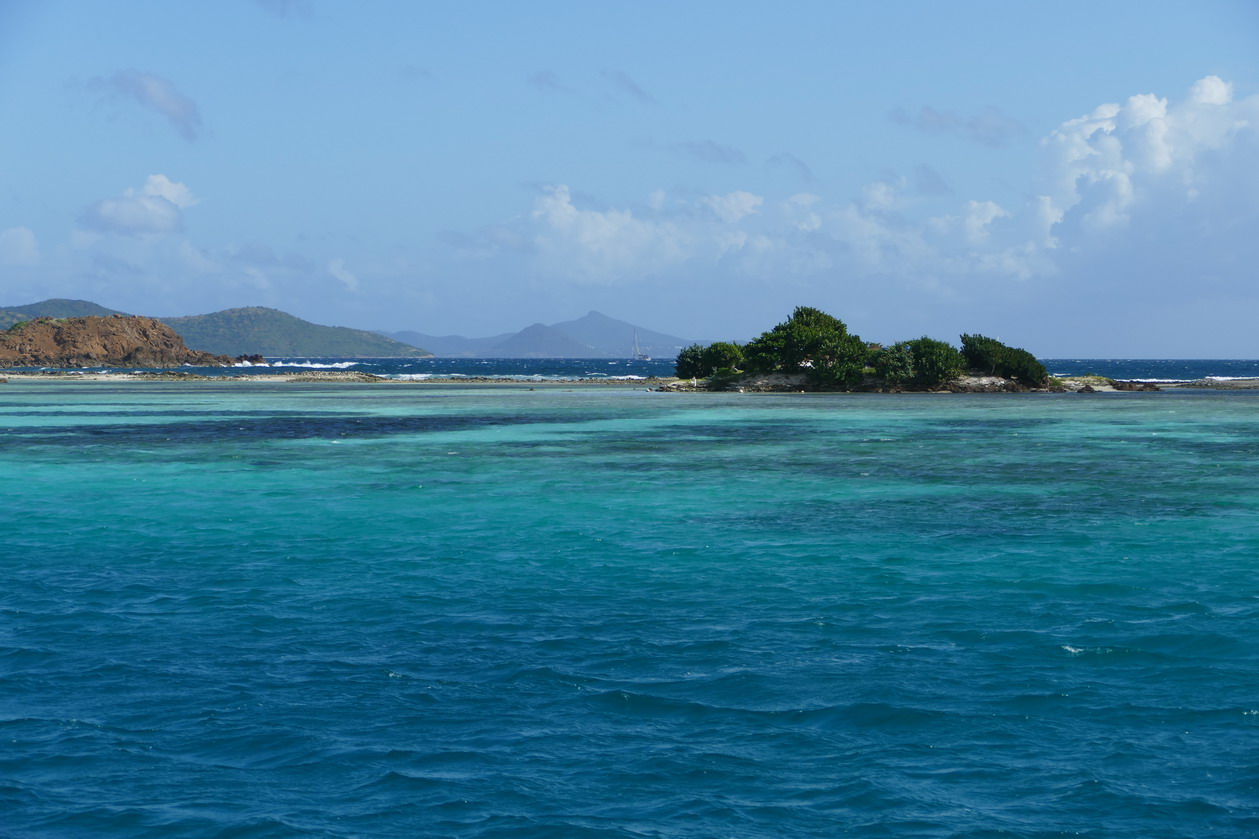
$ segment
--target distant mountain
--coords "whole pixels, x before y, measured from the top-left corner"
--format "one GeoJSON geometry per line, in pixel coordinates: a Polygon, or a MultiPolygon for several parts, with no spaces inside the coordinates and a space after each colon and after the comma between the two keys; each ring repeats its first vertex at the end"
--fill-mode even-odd
{"type": "Polygon", "coordinates": [[[468,338],[456,335],[434,336],[412,331],[401,331],[381,334],[398,341],[418,347],[424,347],[439,356],[456,357],[489,357],[493,346],[511,337],[514,333],[505,333],[484,338],[468,338]]]}
{"type": "Polygon", "coordinates": [[[682,348],[694,342],[683,338],[649,330],[592,311],[581,318],[551,325],[535,324],[517,333],[486,338],[466,338],[462,336],[434,336],[416,332],[380,333],[395,339],[424,346],[440,357],[524,357],[627,358],[631,356],[636,334],[641,353],[657,358],[674,358],[682,348]]]}
{"type": "Polygon", "coordinates": [[[589,358],[601,355],[594,348],[578,341],[553,327],[535,323],[490,348],[489,357],[510,358],[589,358]]]}
{"type": "Polygon", "coordinates": [[[579,319],[553,324],[553,328],[598,351],[595,355],[619,358],[625,358],[631,356],[636,334],[639,347],[642,353],[658,358],[674,358],[682,348],[693,342],[678,337],[641,328],[627,322],[615,319],[593,310],[579,319]]]}
{"type": "Polygon", "coordinates": [[[104,317],[116,314],[125,314],[88,301],[80,300],[54,298],[35,303],[19,306],[0,307],[0,329],[6,329],[16,323],[31,320],[38,317],[69,318],[96,316],[104,317]]]}
{"type": "Polygon", "coordinates": [[[248,307],[231,309],[204,315],[166,318],[161,319],[179,333],[188,345],[202,350],[236,356],[254,354],[270,357],[303,356],[380,357],[431,357],[430,351],[399,342],[370,331],[314,324],[278,310],[264,307],[248,307]]]}

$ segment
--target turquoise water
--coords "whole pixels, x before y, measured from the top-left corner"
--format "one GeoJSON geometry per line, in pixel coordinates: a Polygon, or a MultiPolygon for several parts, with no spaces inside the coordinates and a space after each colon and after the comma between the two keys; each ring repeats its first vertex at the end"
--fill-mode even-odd
{"type": "Polygon", "coordinates": [[[9,837],[160,837],[415,836],[472,837],[1243,837],[1259,833],[1259,393],[1170,392],[1096,395],[815,395],[663,394],[612,388],[12,382],[0,386],[0,580],[0,834],[9,837]]]}

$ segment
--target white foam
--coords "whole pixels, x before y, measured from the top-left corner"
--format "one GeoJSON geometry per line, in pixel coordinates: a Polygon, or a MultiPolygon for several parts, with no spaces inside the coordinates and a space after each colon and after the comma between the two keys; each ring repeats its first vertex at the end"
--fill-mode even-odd
{"type": "Polygon", "coordinates": [[[360,364],[356,361],[349,361],[326,363],[307,361],[281,361],[255,363],[244,360],[233,363],[233,367],[260,367],[281,368],[285,367],[315,369],[344,369],[360,364]]]}

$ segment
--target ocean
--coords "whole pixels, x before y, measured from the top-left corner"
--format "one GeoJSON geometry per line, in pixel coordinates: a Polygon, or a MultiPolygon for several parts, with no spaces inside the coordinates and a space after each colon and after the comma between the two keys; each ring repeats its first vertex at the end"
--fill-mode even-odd
{"type": "Polygon", "coordinates": [[[1154,839],[1259,836],[1259,391],[1084,394],[665,394],[638,387],[311,384],[274,382],[10,381],[0,386],[0,837],[977,837],[1154,839]]]}
{"type": "MultiPolygon", "coordinates": [[[[415,359],[405,358],[300,358],[271,358],[261,364],[241,363],[233,367],[184,368],[190,372],[217,377],[294,373],[305,369],[358,371],[395,379],[420,381],[437,378],[492,379],[534,378],[543,381],[593,379],[624,380],[674,376],[676,359],[478,359],[444,358],[415,359]]],[[[1259,360],[1217,359],[1187,360],[1175,359],[1041,359],[1051,374],[1060,376],[1101,375],[1117,379],[1156,382],[1188,382],[1208,378],[1259,378],[1259,360]]],[[[110,368],[90,368],[80,372],[100,371],[110,368]]]]}

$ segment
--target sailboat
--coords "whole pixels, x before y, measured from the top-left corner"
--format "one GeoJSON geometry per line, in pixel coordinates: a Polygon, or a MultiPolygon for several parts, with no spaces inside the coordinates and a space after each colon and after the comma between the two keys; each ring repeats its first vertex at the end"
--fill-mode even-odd
{"type": "Polygon", "coordinates": [[[635,360],[644,361],[648,361],[652,360],[650,356],[643,353],[640,348],[638,340],[637,332],[635,330],[634,335],[632,351],[632,358],[635,360]]]}

